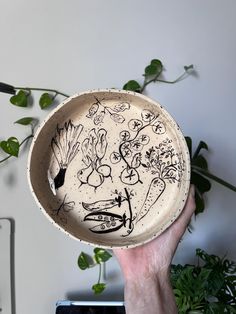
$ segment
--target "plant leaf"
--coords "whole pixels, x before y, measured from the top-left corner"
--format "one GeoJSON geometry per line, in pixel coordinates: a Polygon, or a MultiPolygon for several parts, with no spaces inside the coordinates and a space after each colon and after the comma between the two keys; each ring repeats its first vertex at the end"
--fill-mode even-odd
{"type": "Polygon", "coordinates": [[[100,294],[105,290],[106,286],[106,284],[104,283],[96,283],[98,284],[94,284],[92,287],[93,290],[95,294],[100,294]]]}
{"type": "Polygon", "coordinates": [[[15,95],[15,91],[14,86],[1,82],[0,83],[0,92],[5,93],[11,94],[15,95]]]}
{"type": "Polygon", "coordinates": [[[82,251],[80,255],[79,255],[77,263],[78,265],[81,270],[86,270],[84,269],[90,268],[91,264],[90,262],[91,258],[89,255],[83,252],[82,251]]]}
{"type": "Polygon", "coordinates": [[[195,193],[195,201],[196,207],[195,212],[195,216],[199,215],[198,214],[203,212],[205,208],[205,203],[202,195],[196,190],[195,193]]]}
{"type": "Polygon", "coordinates": [[[205,142],[201,141],[200,141],[196,150],[194,154],[193,159],[195,159],[198,155],[201,149],[205,149],[208,150],[208,146],[205,142]]]}
{"type": "Polygon", "coordinates": [[[35,118],[29,117],[25,117],[23,118],[22,118],[14,122],[16,124],[24,125],[28,125],[32,123],[32,122],[36,120],[35,118]]]}
{"type": "Polygon", "coordinates": [[[204,193],[210,190],[211,189],[211,185],[210,181],[205,178],[201,175],[193,171],[192,170],[191,177],[191,183],[193,183],[201,193],[204,193]]]}
{"type": "Polygon", "coordinates": [[[148,65],[145,69],[145,74],[143,75],[148,76],[154,76],[158,77],[161,73],[163,69],[163,66],[160,60],[156,59],[152,59],[154,60],[151,60],[150,65],[148,65]]]}
{"type": "Polygon", "coordinates": [[[39,104],[42,110],[48,108],[53,102],[53,100],[51,96],[47,93],[43,93],[40,98],[39,100],[39,104]]]}
{"type": "Polygon", "coordinates": [[[28,94],[23,90],[19,90],[18,93],[10,98],[10,102],[14,105],[21,107],[27,107],[28,105],[28,94]]]}
{"type": "Polygon", "coordinates": [[[197,157],[192,160],[192,165],[194,165],[206,170],[208,169],[208,164],[206,159],[202,155],[198,155],[197,157]]]}
{"type": "Polygon", "coordinates": [[[101,262],[105,262],[109,260],[112,256],[108,251],[100,248],[95,248],[94,251],[95,255],[94,257],[97,263],[100,264],[101,262]]]}
{"type": "Polygon", "coordinates": [[[128,90],[138,92],[140,92],[141,87],[139,83],[138,82],[134,80],[131,80],[127,82],[123,87],[124,90],[128,90]]]}
{"type": "Polygon", "coordinates": [[[18,157],[19,149],[20,145],[18,139],[14,137],[10,137],[7,141],[2,141],[0,144],[0,145],[3,150],[3,151],[12,156],[18,157]]]}
{"type": "Polygon", "coordinates": [[[186,136],[185,139],[189,150],[190,156],[191,159],[192,157],[192,141],[191,137],[186,136]]]}

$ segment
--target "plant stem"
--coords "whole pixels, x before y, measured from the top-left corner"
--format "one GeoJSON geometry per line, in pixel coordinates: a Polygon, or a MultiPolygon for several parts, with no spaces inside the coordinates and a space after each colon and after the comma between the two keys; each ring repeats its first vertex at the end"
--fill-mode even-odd
{"type": "Polygon", "coordinates": [[[70,96],[66,94],[57,90],[53,89],[44,88],[28,87],[14,87],[14,89],[19,90],[25,90],[29,91],[33,90],[40,91],[47,91],[56,93],[56,95],[59,94],[66,97],[68,97],[70,96]]]}
{"type": "MultiPolygon", "coordinates": [[[[20,148],[27,140],[28,140],[34,136],[35,135],[31,134],[25,138],[19,145],[20,148]]],[[[1,160],[0,159],[0,163],[1,163],[7,160],[12,157],[14,156],[12,155],[8,155],[8,156],[1,160]]]]}
{"type": "Polygon", "coordinates": [[[206,170],[201,168],[197,166],[192,165],[191,168],[197,172],[198,172],[204,176],[208,177],[209,178],[226,187],[235,192],[236,192],[236,186],[234,186],[231,184],[216,176],[212,174],[206,170]]]}
{"type": "Polygon", "coordinates": [[[99,284],[101,279],[102,267],[101,263],[99,263],[99,275],[97,284],[99,284]]]}
{"type": "Polygon", "coordinates": [[[127,189],[125,187],[124,189],[126,194],[126,198],[128,203],[130,216],[129,219],[129,229],[131,229],[132,222],[133,218],[132,216],[132,212],[130,200],[130,196],[127,189]]]}
{"type": "Polygon", "coordinates": [[[182,73],[179,77],[178,76],[175,80],[171,81],[159,79],[158,78],[160,74],[158,72],[158,75],[157,75],[152,79],[148,81],[145,80],[147,79],[144,79],[144,82],[140,90],[140,93],[144,93],[143,92],[147,85],[148,85],[153,82],[160,82],[169,84],[173,84],[179,81],[185,77],[185,75],[188,75],[189,74],[185,69],[184,73],[182,73]]]}

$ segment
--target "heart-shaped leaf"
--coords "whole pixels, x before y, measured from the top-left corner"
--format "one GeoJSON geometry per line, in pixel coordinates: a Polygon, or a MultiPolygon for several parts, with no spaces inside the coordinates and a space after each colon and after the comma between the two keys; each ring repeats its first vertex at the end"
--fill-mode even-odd
{"type": "Polygon", "coordinates": [[[15,95],[10,98],[10,102],[14,105],[21,107],[27,107],[28,105],[28,97],[29,93],[28,95],[24,90],[19,90],[19,92],[15,95]]]}
{"type": "Polygon", "coordinates": [[[16,124],[24,125],[28,125],[32,123],[32,122],[36,120],[35,118],[29,117],[25,117],[23,118],[22,118],[14,122],[16,124]]]}
{"type": "Polygon", "coordinates": [[[151,60],[150,66],[149,64],[145,69],[145,76],[156,76],[158,77],[161,73],[163,69],[163,66],[160,60],[156,59],[152,59],[154,60],[151,60]]]}
{"type": "Polygon", "coordinates": [[[97,263],[100,264],[101,262],[105,262],[109,260],[112,256],[108,251],[100,248],[95,248],[94,250],[95,256],[94,256],[97,263]]]}
{"type": "Polygon", "coordinates": [[[7,141],[1,141],[0,145],[3,151],[8,154],[12,156],[18,157],[19,149],[20,145],[18,139],[14,137],[10,137],[7,141]]]}
{"type": "Polygon", "coordinates": [[[47,93],[43,93],[40,98],[39,103],[39,104],[41,108],[41,109],[45,109],[49,107],[53,102],[53,100],[51,96],[47,93]]]}
{"type": "Polygon", "coordinates": [[[140,92],[140,88],[141,88],[140,84],[136,81],[135,80],[131,80],[127,82],[123,87],[124,90],[128,90],[138,92],[140,92]]]}
{"type": "Polygon", "coordinates": [[[82,251],[80,255],[79,255],[77,263],[80,269],[83,270],[84,270],[91,267],[92,266],[93,266],[92,260],[91,256],[88,255],[83,252],[82,251]]]}
{"type": "Polygon", "coordinates": [[[107,286],[103,283],[98,283],[94,285],[93,284],[92,288],[95,294],[99,294],[103,292],[106,287],[107,286]]]}

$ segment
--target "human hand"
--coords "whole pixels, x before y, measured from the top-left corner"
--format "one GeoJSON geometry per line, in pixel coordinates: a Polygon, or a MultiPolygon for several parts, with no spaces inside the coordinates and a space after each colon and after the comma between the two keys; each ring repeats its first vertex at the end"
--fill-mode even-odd
{"type": "Polygon", "coordinates": [[[165,273],[168,272],[174,255],[180,240],[182,237],[195,210],[195,197],[194,199],[195,190],[193,184],[190,188],[189,194],[184,208],[181,214],[175,222],[171,226],[155,239],[141,246],[125,250],[121,249],[114,249],[113,251],[118,260],[125,278],[126,279],[135,279],[139,276],[146,276],[155,275],[161,272],[165,273]]]}

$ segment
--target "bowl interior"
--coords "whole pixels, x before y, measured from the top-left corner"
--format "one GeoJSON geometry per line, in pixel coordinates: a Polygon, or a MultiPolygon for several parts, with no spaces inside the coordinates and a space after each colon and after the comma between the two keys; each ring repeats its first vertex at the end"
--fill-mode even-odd
{"type": "Polygon", "coordinates": [[[178,126],[170,115],[158,104],[145,96],[130,92],[111,90],[98,90],[76,95],[68,99],[49,115],[39,128],[31,146],[28,169],[30,185],[34,196],[43,212],[52,223],[69,235],[81,241],[104,247],[131,247],[145,243],[158,235],[168,227],[178,216],[182,210],[188,194],[190,173],[189,155],[185,140],[178,126]]]}

